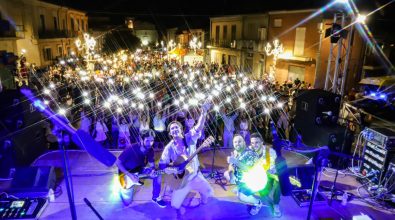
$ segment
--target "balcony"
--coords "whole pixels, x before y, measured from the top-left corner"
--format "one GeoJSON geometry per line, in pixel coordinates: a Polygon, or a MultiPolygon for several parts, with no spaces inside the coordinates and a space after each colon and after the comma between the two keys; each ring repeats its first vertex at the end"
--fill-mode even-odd
{"type": "Polygon", "coordinates": [[[227,48],[241,50],[246,50],[253,51],[264,52],[265,42],[266,41],[258,40],[240,40],[228,41],[224,41],[218,40],[220,41],[215,41],[213,38],[209,43],[210,46],[215,47],[227,48]]]}
{"type": "Polygon", "coordinates": [[[59,30],[47,30],[43,31],[39,31],[38,36],[39,34],[39,39],[44,39],[61,38],[74,38],[78,36],[78,32],[77,31],[59,30]]]}

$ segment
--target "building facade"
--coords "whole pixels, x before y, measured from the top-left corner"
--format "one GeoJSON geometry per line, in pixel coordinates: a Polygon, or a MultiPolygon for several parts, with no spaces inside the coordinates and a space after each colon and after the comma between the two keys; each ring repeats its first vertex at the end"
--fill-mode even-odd
{"type": "Polygon", "coordinates": [[[1,14],[1,19],[4,24],[0,34],[0,50],[10,52],[19,55],[24,51],[28,62],[40,67],[50,65],[56,57],[61,57],[76,51],[75,44],[75,38],[88,30],[88,18],[84,12],[61,6],[56,5],[37,0],[0,0],[1,14]]]}
{"type": "MultiPolygon", "coordinates": [[[[329,72],[333,76],[333,70],[335,66],[337,52],[337,44],[334,43],[332,54],[330,50],[331,41],[330,36],[325,36],[326,31],[332,27],[333,19],[334,14],[330,12],[307,19],[310,15],[316,11],[314,8],[310,10],[280,11],[269,12],[268,40],[271,41],[278,38],[283,45],[283,54],[279,55],[276,65],[276,73],[275,77],[277,82],[293,81],[297,79],[304,81],[312,85],[316,88],[324,88],[328,67],[328,57],[332,56],[329,72]]],[[[364,44],[358,32],[351,33],[348,27],[348,36],[342,40],[343,44],[340,59],[343,66],[345,60],[346,48],[350,48],[350,54],[348,61],[346,91],[351,89],[355,76],[359,74],[362,65],[361,58],[364,52],[364,44]],[[350,41],[350,47],[348,47],[348,41],[350,41]]],[[[268,56],[266,62],[266,71],[269,71],[270,66],[273,62],[273,56],[268,56]]],[[[340,79],[345,74],[340,71],[339,74],[340,79]]],[[[346,26],[351,21],[346,21],[346,26]]]]}
{"type": "Polygon", "coordinates": [[[252,73],[252,78],[261,78],[265,71],[265,59],[264,46],[266,42],[268,21],[268,14],[256,14],[254,15],[241,15],[220,17],[210,18],[210,41],[207,46],[209,49],[211,62],[215,62],[221,64],[228,64],[247,69],[252,73]]]}
{"type": "MultiPolygon", "coordinates": [[[[216,62],[220,64],[229,64],[238,66],[249,71],[253,78],[261,78],[267,73],[269,73],[273,65],[273,55],[266,55],[265,48],[266,44],[278,39],[283,44],[283,53],[278,56],[276,63],[275,80],[281,83],[298,79],[311,84],[316,88],[324,88],[325,78],[327,70],[330,42],[329,37],[325,37],[325,33],[326,29],[330,28],[333,21],[333,13],[321,14],[312,18],[306,19],[317,10],[308,8],[307,10],[282,11],[273,11],[266,13],[254,15],[242,15],[210,18],[210,41],[209,46],[211,62],[216,62]]],[[[354,34],[349,34],[348,38],[343,40],[346,45],[350,39],[352,48],[350,55],[347,71],[347,89],[352,86],[352,80],[360,71],[362,56],[364,52],[364,44],[359,34],[355,31],[354,34]]],[[[336,53],[336,46],[332,54],[336,53]]],[[[335,62],[333,58],[331,62],[335,62]]]]}
{"type": "Polygon", "coordinates": [[[139,21],[135,21],[134,24],[134,32],[136,36],[140,39],[143,45],[155,45],[157,42],[158,44],[158,32],[154,24],[147,22],[139,21]]]}

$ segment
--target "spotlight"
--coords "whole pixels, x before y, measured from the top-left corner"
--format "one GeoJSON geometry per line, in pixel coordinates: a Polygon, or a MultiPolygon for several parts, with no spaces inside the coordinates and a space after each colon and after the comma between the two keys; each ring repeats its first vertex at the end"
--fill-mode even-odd
{"type": "Polygon", "coordinates": [[[363,22],[364,24],[367,17],[366,15],[359,14],[357,18],[356,17],[356,22],[361,23],[363,24],[363,22]]]}

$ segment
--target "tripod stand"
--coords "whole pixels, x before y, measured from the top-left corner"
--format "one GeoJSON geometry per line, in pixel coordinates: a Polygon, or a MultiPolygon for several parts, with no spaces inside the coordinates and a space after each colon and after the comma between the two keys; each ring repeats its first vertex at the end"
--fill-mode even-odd
{"type": "Polygon", "coordinates": [[[216,152],[216,148],[220,147],[218,146],[220,145],[215,145],[213,148],[213,152],[211,164],[211,169],[210,173],[205,177],[208,178],[213,179],[215,180],[215,184],[217,184],[222,187],[225,191],[227,191],[225,187],[227,182],[225,178],[223,173],[217,170],[214,170],[214,165],[216,152]]]}
{"type": "MultiPolygon", "coordinates": [[[[216,144],[215,146],[214,144],[213,151],[211,165],[211,169],[210,173],[206,176],[204,177],[208,178],[213,179],[215,180],[215,184],[217,184],[222,187],[225,191],[227,191],[225,187],[227,182],[225,178],[223,173],[217,170],[214,170],[215,157],[217,149],[221,147],[219,144],[216,144]]],[[[215,137],[218,137],[217,130],[217,113],[215,113],[215,124],[214,122],[215,130],[214,128],[215,133],[215,137]]]]}

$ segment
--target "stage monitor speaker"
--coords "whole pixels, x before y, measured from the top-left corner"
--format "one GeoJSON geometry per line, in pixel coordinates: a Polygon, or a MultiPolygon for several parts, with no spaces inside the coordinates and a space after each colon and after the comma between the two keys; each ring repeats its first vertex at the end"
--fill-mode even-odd
{"type": "Polygon", "coordinates": [[[16,169],[11,185],[9,192],[16,193],[48,193],[49,189],[54,189],[56,181],[56,176],[54,167],[46,166],[41,166],[39,167],[21,167],[16,169]]]}

